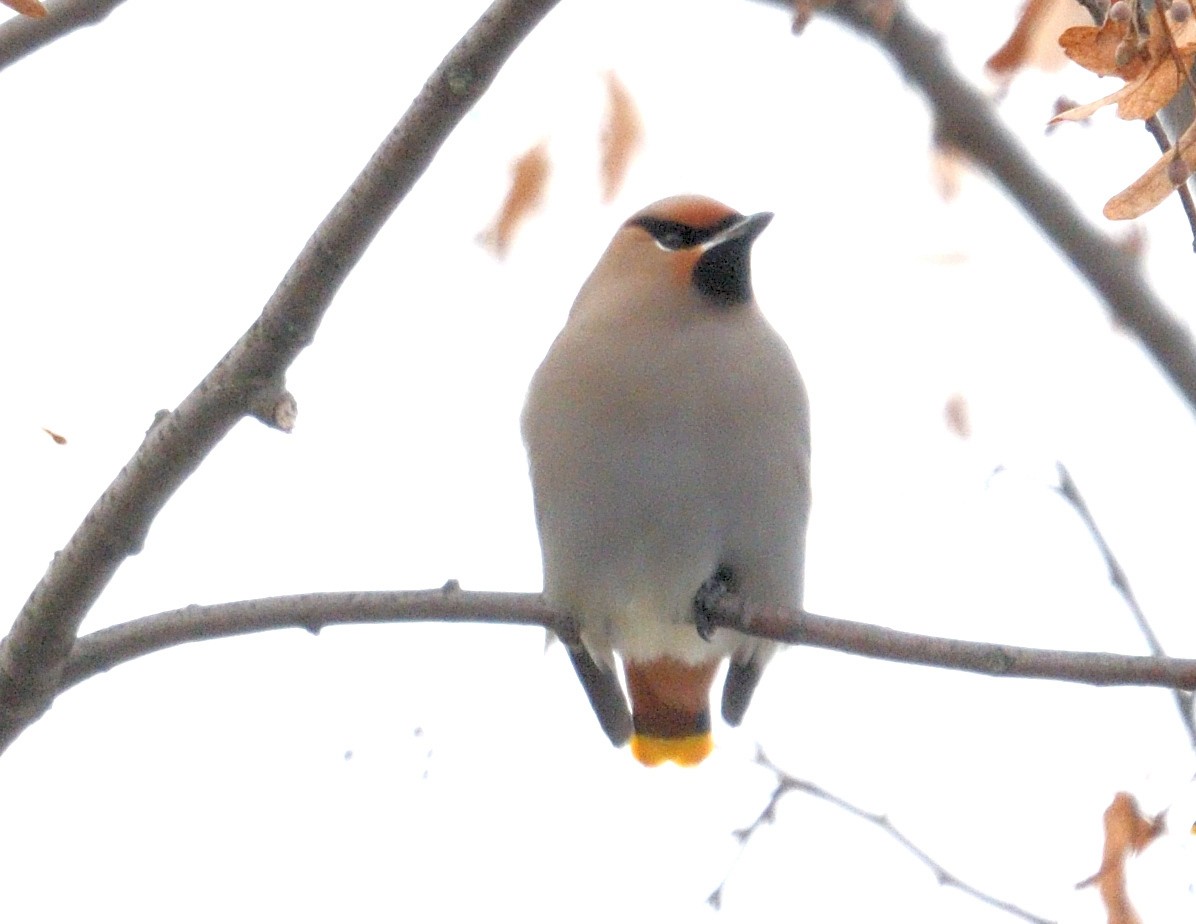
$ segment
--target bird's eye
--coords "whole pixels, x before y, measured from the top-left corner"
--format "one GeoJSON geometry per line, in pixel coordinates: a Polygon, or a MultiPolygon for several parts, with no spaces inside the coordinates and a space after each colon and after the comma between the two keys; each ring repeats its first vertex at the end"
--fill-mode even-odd
{"type": "Polygon", "coordinates": [[[683,223],[649,216],[632,220],[631,224],[642,228],[650,234],[657,246],[666,251],[675,251],[692,247],[701,242],[706,232],[683,223]]]}
{"type": "Polygon", "coordinates": [[[683,232],[678,229],[669,229],[664,231],[655,238],[657,244],[663,249],[669,251],[673,251],[681,249],[686,245],[686,237],[683,232]]]}

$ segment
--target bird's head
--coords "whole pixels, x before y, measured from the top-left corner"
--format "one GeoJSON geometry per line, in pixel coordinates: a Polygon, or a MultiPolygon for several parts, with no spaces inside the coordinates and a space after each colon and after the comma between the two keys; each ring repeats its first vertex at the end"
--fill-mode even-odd
{"type": "Polygon", "coordinates": [[[746,216],[715,200],[698,195],[682,195],[665,198],[637,212],[620,227],[586,287],[600,293],[607,312],[615,305],[634,312],[650,308],[670,315],[675,309],[703,305],[715,310],[730,310],[754,303],[750,271],[750,253],[753,242],[771,221],[773,213],[761,212],[746,216]]]}

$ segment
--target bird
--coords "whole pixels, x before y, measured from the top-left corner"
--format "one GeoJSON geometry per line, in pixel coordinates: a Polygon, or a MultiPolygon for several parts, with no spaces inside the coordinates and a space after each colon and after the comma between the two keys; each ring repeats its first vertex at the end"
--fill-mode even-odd
{"type": "Polygon", "coordinates": [[[630,740],[632,755],[645,766],[700,764],[713,750],[709,696],[721,663],[729,658],[720,711],[728,725],[739,725],[776,644],[721,627],[699,634],[694,601],[703,588],[731,591],[752,602],[800,608],[810,499],[810,442],[807,392],[790,350],[756,305],[749,272],[752,245],[774,216],[769,211],[745,215],[705,195],[678,195],[651,204],[624,221],[578,294],[563,326],[531,380],[521,419],[542,554],[545,602],[574,621],[579,639],[569,652],[603,729],[617,747],[630,740]],[[617,678],[616,653],[622,661],[631,715],[617,678]]]}

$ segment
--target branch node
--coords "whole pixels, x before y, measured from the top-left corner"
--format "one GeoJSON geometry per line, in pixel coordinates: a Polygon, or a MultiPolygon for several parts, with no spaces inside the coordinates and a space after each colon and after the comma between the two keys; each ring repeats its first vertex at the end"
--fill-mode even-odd
{"type": "Polygon", "coordinates": [[[1000,675],[1007,674],[1014,666],[1017,660],[1001,646],[992,646],[985,652],[985,666],[988,673],[1000,675]]]}
{"type": "Polygon", "coordinates": [[[280,375],[252,392],[248,409],[249,413],[263,424],[286,433],[292,432],[297,418],[297,401],[285,387],[285,379],[280,375]]]}
{"type": "Polygon", "coordinates": [[[463,97],[468,96],[471,91],[474,81],[473,71],[467,65],[448,67],[445,77],[447,86],[453,95],[463,97]]]}
{"type": "Polygon", "coordinates": [[[147,437],[157,429],[170,415],[170,411],[166,409],[159,409],[155,413],[150,425],[144,433],[147,437]]]}

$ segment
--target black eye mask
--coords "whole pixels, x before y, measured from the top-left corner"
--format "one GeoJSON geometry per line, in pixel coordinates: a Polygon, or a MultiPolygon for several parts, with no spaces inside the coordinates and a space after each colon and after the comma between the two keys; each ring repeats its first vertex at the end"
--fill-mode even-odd
{"type": "Polygon", "coordinates": [[[697,228],[681,222],[651,217],[642,217],[634,220],[628,225],[640,227],[647,231],[660,246],[671,251],[687,249],[700,245],[726,228],[743,218],[743,216],[733,212],[712,226],[697,228]]]}

